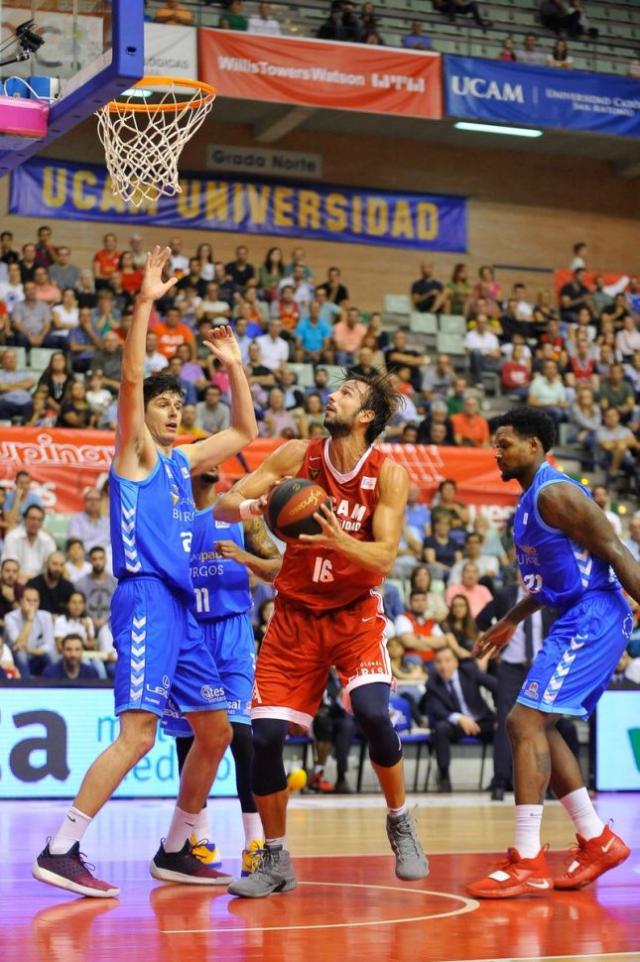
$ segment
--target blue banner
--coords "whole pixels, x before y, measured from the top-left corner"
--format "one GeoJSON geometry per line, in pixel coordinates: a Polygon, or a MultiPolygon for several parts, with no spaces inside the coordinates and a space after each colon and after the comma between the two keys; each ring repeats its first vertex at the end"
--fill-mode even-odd
{"type": "Polygon", "coordinates": [[[17,215],[61,219],[123,222],[129,225],[152,225],[245,233],[441,251],[462,252],[467,249],[467,215],[465,198],[452,196],[382,192],[344,187],[235,179],[210,175],[188,174],[181,180],[182,192],[174,198],[161,198],[135,209],[113,196],[110,180],[104,168],[36,158],[12,172],[9,213],[17,215]]]}
{"type": "Polygon", "coordinates": [[[516,63],[455,56],[445,56],[445,83],[446,113],[453,116],[474,118],[496,122],[584,131],[610,135],[640,137],[640,84],[635,80],[578,71],[520,65],[516,63]]]}

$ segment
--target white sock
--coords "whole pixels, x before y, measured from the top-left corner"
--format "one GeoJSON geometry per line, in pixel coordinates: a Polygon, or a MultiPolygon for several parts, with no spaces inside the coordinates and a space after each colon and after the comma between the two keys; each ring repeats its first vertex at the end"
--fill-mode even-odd
{"type": "Polygon", "coordinates": [[[394,818],[400,818],[408,813],[408,807],[406,801],[403,805],[398,808],[394,808],[388,807],[388,813],[394,818]]]}
{"type": "Polygon", "coordinates": [[[516,805],[515,813],[515,839],[514,846],[522,858],[529,859],[537,856],[541,848],[541,827],[543,811],[543,805],[516,805]]]}
{"type": "Polygon", "coordinates": [[[166,838],[164,842],[164,848],[166,852],[179,852],[183,848],[185,843],[190,836],[195,833],[199,818],[199,814],[191,814],[183,811],[176,805],[173,814],[169,830],[166,838]]]}
{"type": "Polygon", "coordinates": [[[600,836],[605,827],[595,810],[586,787],[582,787],[571,792],[559,799],[573,823],[577,832],[587,840],[600,836]]]}
{"type": "Polygon", "coordinates": [[[265,847],[271,848],[282,847],[284,850],[286,847],[286,836],[274,838],[265,838],[265,847]]]}
{"type": "Polygon", "coordinates": [[[263,839],[263,829],[259,813],[246,813],[242,812],[242,820],[245,839],[245,848],[248,848],[251,841],[263,839]]]}
{"type": "Polygon", "coordinates": [[[204,807],[197,816],[195,826],[193,833],[198,841],[211,839],[208,812],[207,807],[204,807]]]}
{"type": "Polygon", "coordinates": [[[71,807],[67,813],[63,822],[58,831],[49,843],[49,851],[54,855],[62,855],[69,851],[75,842],[79,842],[82,838],[92,820],[90,816],[86,815],[74,807],[71,807]]]}

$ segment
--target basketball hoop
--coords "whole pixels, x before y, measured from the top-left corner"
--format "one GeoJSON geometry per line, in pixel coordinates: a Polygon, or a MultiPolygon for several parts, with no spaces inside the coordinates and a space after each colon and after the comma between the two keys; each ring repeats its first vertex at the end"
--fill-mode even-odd
{"type": "Polygon", "coordinates": [[[139,207],[146,201],[155,201],[160,196],[173,196],[180,192],[178,163],[183,147],[201,126],[210,110],[216,97],[216,91],[212,86],[201,81],[151,76],[143,78],[132,87],[97,111],[98,133],[105,150],[106,164],[116,194],[134,206],[139,207]]]}

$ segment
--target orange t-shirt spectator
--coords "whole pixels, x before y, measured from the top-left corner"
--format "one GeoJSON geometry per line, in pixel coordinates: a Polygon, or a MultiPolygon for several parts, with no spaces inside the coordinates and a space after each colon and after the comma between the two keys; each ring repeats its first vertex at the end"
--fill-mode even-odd
{"type": "Polygon", "coordinates": [[[479,447],[488,447],[490,436],[488,422],[478,412],[478,403],[475,397],[467,397],[464,402],[462,411],[451,416],[455,444],[464,446],[479,447]]]}
{"type": "MultiPolygon", "coordinates": [[[[300,319],[300,307],[293,297],[293,288],[287,285],[283,288],[281,297],[277,302],[277,311],[276,315],[281,322],[283,329],[287,331],[294,331],[300,319]]],[[[272,317],[274,312],[272,308],[272,317]]]]}
{"type": "Polygon", "coordinates": [[[103,248],[94,255],[93,264],[94,275],[96,279],[104,281],[109,279],[113,273],[119,269],[120,259],[120,254],[117,249],[117,239],[116,235],[112,233],[107,233],[103,239],[103,248]]]}
{"type": "Polygon", "coordinates": [[[180,345],[184,343],[191,345],[195,342],[194,332],[181,321],[180,311],[176,308],[170,308],[167,312],[164,321],[155,325],[152,329],[158,338],[157,351],[168,358],[172,357],[180,345]]]}
{"type": "Polygon", "coordinates": [[[425,662],[431,661],[434,657],[437,650],[446,644],[442,631],[435,620],[426,616],[429,602],[428,596],[425,592],[418,590],[413,590],[409,597],[409,608],[395,619],[395,635],[403,646],[405,655],[417,655],[425,662]]]}

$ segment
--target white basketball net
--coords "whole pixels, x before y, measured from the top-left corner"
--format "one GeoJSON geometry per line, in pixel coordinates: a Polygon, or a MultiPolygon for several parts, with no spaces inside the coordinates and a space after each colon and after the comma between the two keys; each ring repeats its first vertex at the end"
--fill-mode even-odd
{"type": "MultiPolygon", "coordinates": [[[[114,193],[130,204],[137,207],[162,195],[173,196],[182,190],[179,181],[178,163],[183,147],[203,123],[214,102],[215,93],[194,88],[188,100],[179,99],[180,93],[184,98],[184,87],[173,85],[164,92],[156,103],[145,105],[143,110],[138,109],[144,102],[140,96],[121,94],[120,99],[104,106],[97,111],[99,137],[104,147],[107,168],[112,181],[114,193]]],[[[147,83],[141,81],[141,86],[147,88],[147,83]]]]}

